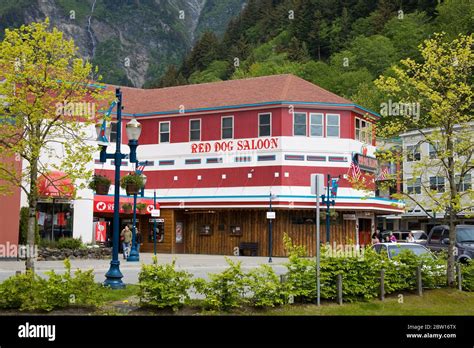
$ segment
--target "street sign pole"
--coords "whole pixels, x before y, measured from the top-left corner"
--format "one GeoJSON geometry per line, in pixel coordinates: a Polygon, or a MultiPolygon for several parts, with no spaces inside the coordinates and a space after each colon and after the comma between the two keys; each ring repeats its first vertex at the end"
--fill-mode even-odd
{"type": "Polygon", "coordinates": [[[324,174],[311,174],[311,190],[316,196],[316,269],[317,301],[317,305],[320,306],[320,194],[324,189],[323,185],[324,179],[324,174]]]}
{"type": "MultiPolygon", "coordinates": [[[[153,231],[154,249],[154,254],[156,257],[157,252],[156,239],[156,218],[154,218],[153,223],[153,231]]],[[[156,190],[154,190],[154,209],[156,209],[156,190]]]]}

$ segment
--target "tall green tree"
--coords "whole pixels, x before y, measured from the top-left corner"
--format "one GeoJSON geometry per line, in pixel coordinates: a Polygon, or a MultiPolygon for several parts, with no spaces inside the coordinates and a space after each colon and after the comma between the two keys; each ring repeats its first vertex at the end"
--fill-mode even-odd
{"type": "MultiPolygon", "coordinates": [[[[38,198],[38,180],[41,175],[48,176],[50,170],[61,170],[71,180],[86,179],[92,174],[86,165],[91,162],[95,148],[87,141],[89,136],[85,128],[94,122],[95,116],[91,110],[99,109],[99,102],[107,96],[101,89],[90,85],[94,70],[91,64],[78,57],[77,50],[72,40],[65,40],[62,33],[55,28],[49,30],[49,20],[43,22],[35,23],[13,30],[6,29],[4,39],[0,44],[0,58],[1,76],[0,91],[3,101],[0,105],[0,154],[9,157],[16,156],[23,161],[23,170],[20,172],[7,162],[0,162],[0,181],[2,185],[19,186],[26,195],[29,207],[28,220],[27,242],[30,247],[35,247],[36,213],[38,198]],[[48,162],[43,162],[40,155],[49,156],[48,162]],[[86,107],[86,102],[95,104],[86,107]]],[[[29,254],[26,261],[26,269],[34,270],[35,255],[29,254]]],[[[79,186],[86,186],[83,181],[79,186]]]]}
{"type": "MultiPolygon", "coordinates": [[[[381,76],[375,83],[378,88],[400,103],[420,103],[420,114],[388,115],[379,135],[388,137],[412,130],[419,144],[429,144],[434,150],[435,155],[422,158],[418,161],[412,162],[410,179],[404,178],[406,183],[413,186],[419,177],[420,195],[415,191],[402,192],[401,197],[421,207],[430,216],[430,212],[444,212],[450,228],[448,255],[448,285],[455,286],[455,224],[460,214],[474,208],[474,193],[472,186],[467,189],[464,183],[474,168],[474,110],[473,75],[474,53],[472,49],[473,35],[460,35],[452,41],[442,34],[436,34],[433,39],[425,40],[421,50],[422,61],[418,63],[411,59],[402,60],[399,66],[393,67],[393,76],[381,76]],[[426,179],[428,175],[443,177],[447,183],[446,187],[426,179]]],[[[407,152],[408,157],[414,155],[407,152]]]]}

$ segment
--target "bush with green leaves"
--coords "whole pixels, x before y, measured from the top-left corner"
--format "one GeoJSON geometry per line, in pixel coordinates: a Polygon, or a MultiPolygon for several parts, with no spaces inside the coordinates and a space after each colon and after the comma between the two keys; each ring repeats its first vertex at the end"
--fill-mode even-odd
{"type": "Polygon", "coordinates": [[[57,247],[60,249],[74,249],[72,250],[80,249],[84,247],[81,238],[61,238],[58,240],[57,247]]]}
{"type": "Polygon", "coordinates": [[[21,311],[47,311],[74,306],[79,307],[97,307],[103,303],[102,290],[102,286],[94,282],[94,277],[93,270],[83,271],[79,269],[74,272],[74,276],[71,275],[71,267],[70,262],[67,258],[64,262],[66,269],[65,274],[57,274],[53,271],[46,272],[49,278],[45,279],[29,271],[25,273],[13,276],[9,278],[0,284],[0,308],[7,309],[18,309],[21,311]]]}
{"type": "Polygon", "coordinates": [[[184,305],[189,302],[189,291],[192,285],[191,274],[185,271],[179,271],[175,269],[175,259],[171,264],[159,265],[156,257],[153,257],[153,264],[149,265],[143,264],[139,277],[139,289],[140,305],[159,308],[171,308],[175,311],[184,305]]]}
{"type": "Polygon", "coordinates": [[[467,264],[461,264],[462,284],[462,290],[465,291],[470,291],[470,292],[474,291],[474,261],[471,261],[467,264]]]}
{"type": "Polygon", "coordinates": [[[197,292],[205,295],[205,299],[203,301],[204,307],[207,309],[228,311],[234,308],[239,307],[248,303],[248,299],[245,297],[246,289],[248,285],[247,277],[241,268],[241,262],[232,262],[230,259],[226,258],[229,267],[222,272],[217,274],[209,274],[210,279],[209,281],[199,278],[194,281],[194,286],[197,292]]]}
{"type": "Polygon", "coordinates": [[[275,274],[274,270],[268,265],[263,264],[257,268],[253,269],[246,274],[247,278],[248,293],[250,294],[249,301],[252,306],[259,307],[274,307],[288,302],[288,293],[286,287],[286,283],[282,284],[280,281],[279,276],[275,274]]]}
{"type": "Polygon", "coordinates": [[[285,248],[288,254],[288,263],[285,264],[288,270],[286,277],[286,284],[289,296],[293,297],[295,302],[301,302],[312,301],[316,299],[316,268],[315,261],[306,257],[306,250],[304,246],[300,246],[293,244],[291,238],[285,234],[283,238],[285,248]]]}

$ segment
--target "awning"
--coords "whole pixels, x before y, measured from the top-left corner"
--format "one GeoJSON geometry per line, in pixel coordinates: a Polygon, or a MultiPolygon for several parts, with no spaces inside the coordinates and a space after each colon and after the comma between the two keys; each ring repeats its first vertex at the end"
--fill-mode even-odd
{"type": "Polygon", "coordinates": [[[73,184],[71,179],[67,177],[65,173],[58,171],[54,171],[41,175],[38,179],[37,185],[38,189],[39,197],[64,198],[70,198],[74,196],[75,188],[73,184]]]}
{"type": "MultiPolygon", "coordinates": [[[[114,196],[104,195],[94,195],[94,213],[114,213],[114,196]]],[[[147,198],[143,198],[137,197],[137,203],[145,203],[147,206],[146,211],[140,212],[137,208],[137,214],[149,215],[154,208],[153,199],[147,198]]],[[[124,203],[129,203],[133,205],[133,197],[120,197],[120,213],[125,213],[122,207],[124,203]]],[[[157,201],[156,205],[156,209],[161,209],[159,204],[157,201]]]]}

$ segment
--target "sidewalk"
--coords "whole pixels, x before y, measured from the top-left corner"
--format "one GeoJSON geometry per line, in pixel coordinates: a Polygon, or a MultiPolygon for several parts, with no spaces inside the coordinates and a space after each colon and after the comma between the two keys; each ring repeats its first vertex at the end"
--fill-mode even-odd
{"type": "MultiPolygon", "coordinates": [[[[219,273],[227,267],[226,257],[233,261],[241,261],[243,270],[247,270],[257,267],[262,264],[270,264],[277,274],[282,274],[286,273],[286,267],[282,264],[287,262],[287,258],[273,258],[272,263],[268,263],[268,257],[233,256],[213,255],[177,254],[157,254],[159,264],[171,263],[174,258],[176,261],[176,267],[188,271],[198,278],[208,278],[208,273],[219,273]]],[[[142,264],[152,264],[153,253],[140,253],[140,262],[128,262],[119,254],[120,268],[123,276],[124,283],[134,284],[138,282],[138,275],[142,264]]],[[[79,269],[85,270],[94,268],[94,272],[96,281],[101,282],[105,279],[105,274],[109,268],[110,264],[110,259],[99,260],[93,259],[75,259],[70,261],[72,270],[79,269]]],[[[24,261],[0,261],[0,282],[15,274],[16,271],[25,271],[24,261]]],[[[37,261],[35,267],[37,274],[44,275],[44,271],[53,270],[60,272],[64,272],[64,265],[63,261],[37,261]]]]}

